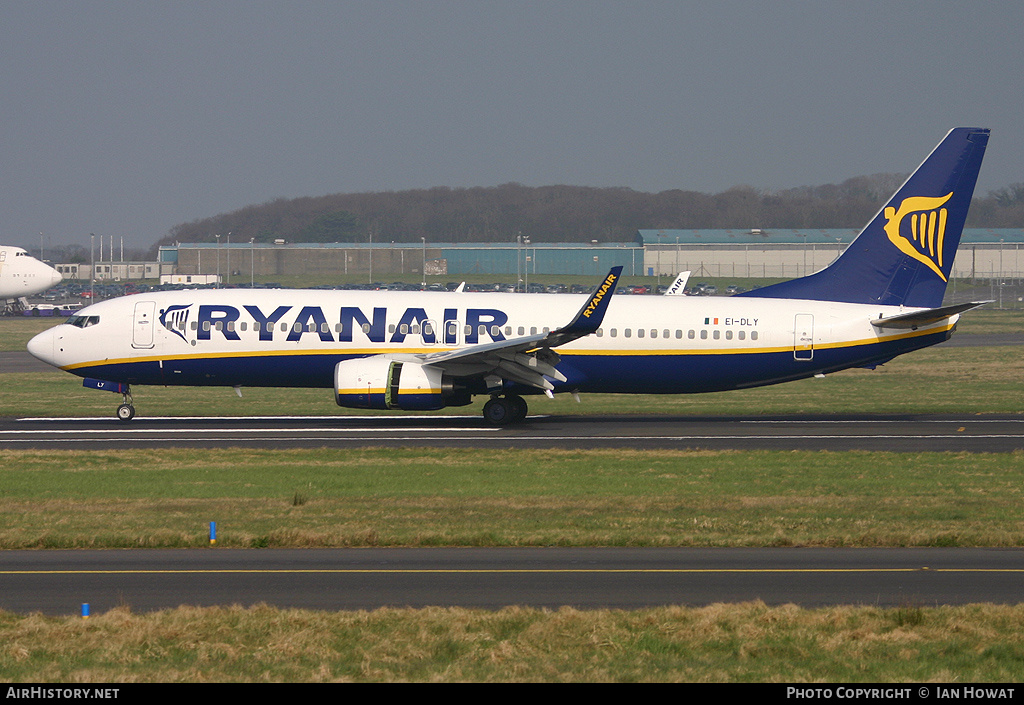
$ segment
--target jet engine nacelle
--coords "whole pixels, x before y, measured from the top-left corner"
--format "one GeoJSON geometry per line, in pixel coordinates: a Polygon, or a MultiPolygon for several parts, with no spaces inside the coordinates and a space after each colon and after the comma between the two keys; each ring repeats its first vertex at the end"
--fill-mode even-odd
{"type": "Polygon", "coordinates": [[[463,391],[457,391],[440,369],[416,362],[400,361],[383,355],[338,362],[335,369],[335,389],[336,401],[339,406],[355,408],[419,410],[434,410],[454,405],[458,406],[470,403],[470,395],[463,391]]]}

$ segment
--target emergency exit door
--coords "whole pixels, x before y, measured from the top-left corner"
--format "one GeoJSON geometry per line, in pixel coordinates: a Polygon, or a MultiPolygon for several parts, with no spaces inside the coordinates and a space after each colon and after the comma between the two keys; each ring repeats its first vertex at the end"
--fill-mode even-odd
{"type": "Polygon", "coordinates": [[[801,313],[795,315],[794,338],[794,358],[797,360],[812,360],[813,356],[813,334],[814,318],[813,314],[801,313]]]}

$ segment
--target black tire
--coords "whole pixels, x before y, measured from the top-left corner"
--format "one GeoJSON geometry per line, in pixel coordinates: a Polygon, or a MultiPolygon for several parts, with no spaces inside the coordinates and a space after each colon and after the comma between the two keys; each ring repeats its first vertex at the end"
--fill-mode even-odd
{"type": "Polygon", "coordinates": [[[509,403],[508,399],[502,398],[491,398],[484,406],[483,411],[483,415],[486,421],[491,425],[502,426],[512,423],[515,419],[515,415],[513,405],[509,403]]]}
{"type": "Polygon", "coordinates": [[[120,421],[125,422],[130,421],[135,416],[135,410],[133,406],[129,404],[121,404],[117,410],[117,417],[120,421]]]}
{"type": "Polygon", "coordinates": [[[514,421],[516,422],[520,422],[526,419],[528,412],[528,406],[525,399],[517,395],[513,395],[506,398],[512,405],[514,421]]]}

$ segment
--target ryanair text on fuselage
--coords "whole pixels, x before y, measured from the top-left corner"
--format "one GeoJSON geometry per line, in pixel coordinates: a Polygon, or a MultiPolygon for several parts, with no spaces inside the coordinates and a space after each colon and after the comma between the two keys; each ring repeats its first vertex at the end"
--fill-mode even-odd
{"type": "Polygon", "coordinates": [[[423,342],[429,344],[441,343],[454,345],[460,342],[476,345],[484,336],[496,342],[506,340],[500,329],[508,322],[508,314],[496,308],[466,308],[462,316],[457,308],[444,308],[440,317],[429,314],[424,307],[406,307],[399,316],[385,307],[374,307],[369,313],[357,306],[341,306],[334,327],[321,306],[304,306],[295,311],[293,306],[282,305],[269,312],[256,305],[243,305],[241,310],[232,305],[203,304],[196,306],[194,325],[188,323],[191,305],[172,307],[161,311],[160,323],[184,340],[189,329],[194,331],[197,340],[211,340],[216,333],[231,341],[240,341],[240,322],[245,313],[260,341],[270,342],[283,339],[289,342],[299,342],[305,335],[318,337],[323,342],[352,342],[355,335],[360,334],[370,342],[401,344],[417,328],[423,342]]]}

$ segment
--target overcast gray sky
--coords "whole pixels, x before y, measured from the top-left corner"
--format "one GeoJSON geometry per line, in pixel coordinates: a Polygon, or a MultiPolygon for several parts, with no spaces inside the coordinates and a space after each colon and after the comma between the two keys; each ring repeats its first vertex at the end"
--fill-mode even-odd
{"type": "Polygon", "coordinates": [[[124,236],[126,245],[147,247],[177,224],[282,197],[443,186],[546,185],[624,186],[643,191],[678,189],[717,192],[739,183],[769,190],[837,182],[856,175],[911,171],[952,126],[989,126],[993,133],[978,192],[1024,181],[1024,54],[1019,47],[1024,5],[1020,0],[896,2],[564,0],[199,0],[0,0],[0,242],[38,248],[41,231],[47,243],[88,242],[88,233],[124,236]]]}

